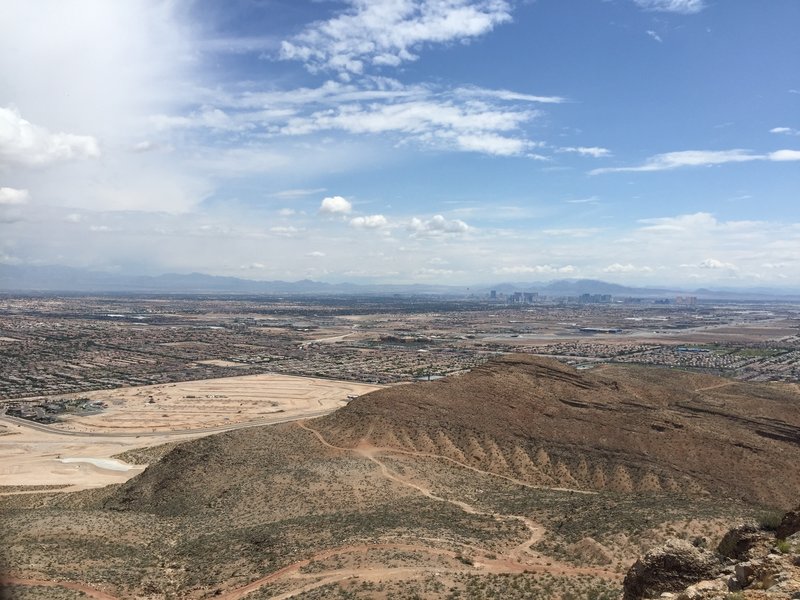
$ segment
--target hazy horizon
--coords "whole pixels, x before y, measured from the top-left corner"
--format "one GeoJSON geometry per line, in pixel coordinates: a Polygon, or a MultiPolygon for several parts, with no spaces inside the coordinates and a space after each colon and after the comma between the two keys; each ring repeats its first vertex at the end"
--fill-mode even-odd
{"type": "Polygon", "coordinates": [[[795,33],[800,3],[691,0],[538,0],[348,0],[331,2],[170,0],[108,2],[101,0],[9,0],[0,33],[0,263],[22,266],[59,265],[132,275],[195,272],[257,280],[464,285],[591,278],[635,287],[786,288],[800,279],[800,224],[796,190],[800,188],[800,39],[795,33]]]}

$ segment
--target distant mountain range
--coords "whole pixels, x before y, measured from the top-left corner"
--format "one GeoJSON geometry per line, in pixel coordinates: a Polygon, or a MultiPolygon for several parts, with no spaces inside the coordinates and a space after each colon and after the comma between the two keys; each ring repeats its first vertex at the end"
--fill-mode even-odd
{"type": "Polygon", "coordinates": [[[493,285],[457,286],[429,284],[375,284],[329,283],[310,280],[290,281],[262,281],[198,273],[180,274],[171,273],[153,276],[119,274],[60,266],[34,266],[0,265],[0,291],[8,292],[125,293],[201,294],[355,295],[383,295],[387,294],[456,296],[460,297],[488,295],[491,289],[503,295],[518,292],[535,292],[548,297],[577,296],[584,294],[609,294],[615,297],[671,297],[677,295],[693,295],[699,298],[765,300],[769,299],[800,300],[799,291],[762,288],[741,288],[683,290],[672,288],[650,288],[626,286],[592,279],[565,279],[546,282],[510,282],[493,285]]]}

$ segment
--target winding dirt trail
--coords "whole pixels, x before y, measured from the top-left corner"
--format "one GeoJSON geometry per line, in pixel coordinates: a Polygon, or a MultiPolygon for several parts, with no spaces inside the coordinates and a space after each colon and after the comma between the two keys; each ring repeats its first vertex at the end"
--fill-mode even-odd
{"type": "MultiPolygon", "coordinates": [[[[433,500],[451,504],[469,514],[488,516],[497,520],[513,520],[523,523],[530,532],[530,536],[503,557],[487,558],[493,554],[491,550],[468,546],[484,555],[471,566],[484,572],[499,573],[543,572],[565,576],[588,575],[615,580],[621,579],[619,574],[602,568],[576,567],[561,563],[553,559],[533,554],[531,547],[544,537],[545,529],[527,517],[482,511],[464,501],[441,497],[422,485],[407,480],[391,470],[378,456],[382,452],[391,453],[394,449],[372,447],[363,440],[356,448],[339,447],[328,442],[320,432],[304,422],[299,422],[298,426],[313,434],[325,447],[338,451],[355,453],[376,464],[382,476],[400,485],[408,487],[433,500]]],[[[263,586],[283,578],[298,578],[299,587],[275,596],[273,600],[286,599],[328,584],[355,577],[362,579],[383,578],[424,574],[432,572],[448,572],[449,569],[418,567],[341,569],[302,574],[299,570],[313,562],[343,554],[376,550],[401,550],[443,556],[456,559],[461,555],[453,551],[414,544],[372,544],[344,546],[320,552],[308,558],[295,562],[249,584],[223,593],[217,597],[223,600],[238,600],[263,586]],[[316,581],[307,582],[310,577],[316,581]]]]}
{"type": "Polygon", "coordinates": [[[0,590],[5,587],[12,585],[31,587],[35,586],[42,587],[58,587],[82,592],[89,597],[98,600],[119,600],[118,598],[107,593],[87,585],[73,582],[67,582],[20,578],[10,577],[2,577],[0,580],[0,590]]]}
{"type": "MultiPolygon", "coordinates": [[[[371,446],[376,452],[383,453],[391,453],[417,457],[439,459],[446,461],[471,471],[484,475],[505,480],[518,485],[532,489],[538,489],[563,492],[577,493],[587,495],[597,495],[596,491],[573,488],[532,484],[528,482],[509,476],[480,469],[447,456],[438,454],[407,450],[391,447],[371,446]]],[[[322,444],[332,449],[343,450],[355,450],[351,448],[338,447],[330,444],[315,430],[304,425],[305,419],[302,423],[298,423],[301,427],[314,434],[322,444]]],[[[369,437],[371,429],[365,435],[362,441],[362,445],[366,445],[365,439],[369,437]]]]}
{"type": "MultiPolygon", "coordinates": [[[[383,476],[399,484],[413,489],[433,500],[452,504],[469,514],[488,516],[498,520],[514,520],[522,523],[531,533],[530,537],[513,549],[509,554],[510,559],[520,564],[525,556],[529,565],[529,558],[532,553],[531,547],[543,538],[545,532],[545,528],[523,515],[509,515],[498,513],[482,511],[461,500],[446,498],[436,495],[429,489],[401,477],[395,473],[382,461],[376,456],[381,453],[391,453],[396,452],[401,454],[424,457],[443,458],[453,463],[473,471],[488,475],[496,476],[529,487],[534,487],[521,481],[505,476],[483,471],[449,458],[434,454],[413,452],[402,450],[397,451],[393,448],[382,448],[369,445],[364,440],[355,448],[349,448],[337,446],[327,441],[319,431],[308,425],[306,421],[300,421],[298,426],[313,434],[324,446],[334,450],[355,452],[374,463],[378,466],[383,476]]],[[[547,488],[561,491],[563,488],[547,488]]]]}
{"type": "Polygon", "coordinates": [[[711,390],[729,386],[739,383],[741,383],[737,381],[730,381],[716,384],[709,386],[694,389],[693,392],[699,392],[711,390]]]}

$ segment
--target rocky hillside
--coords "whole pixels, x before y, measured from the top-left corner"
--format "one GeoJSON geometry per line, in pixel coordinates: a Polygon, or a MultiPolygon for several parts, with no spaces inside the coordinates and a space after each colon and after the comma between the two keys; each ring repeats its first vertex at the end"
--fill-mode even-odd
{"type": "Polygon", "coordinates": [[[754,523],[746,523],[729,530],[714,552],[697,548],[683,540],[672,540],[650,551],[632,566],[624,580],[624,600],[643,600],[653,598],[665,598],[677,600],[743,600],[800,599],[800,507],[785,515],[776,530],[754,523]]]}
{"type": "Polygon", "coordinates": [[[705,495],[722,494],[787,510],[800,496],[800,479],[784,475],[795,471],[800,455],[800,395],[792,386],[776,384],[747,384],[706,375],[656,368],[609,365],[581,372],[556,361],[524,355],[502,357],[461,376],[385,389],[356,399],[346,407],[316,422],[327,438],[342,446],[355,447],[362,442],[409,452],[442,455],[471,466],[539,485],[623,492],[680,492],[705,495]]]}

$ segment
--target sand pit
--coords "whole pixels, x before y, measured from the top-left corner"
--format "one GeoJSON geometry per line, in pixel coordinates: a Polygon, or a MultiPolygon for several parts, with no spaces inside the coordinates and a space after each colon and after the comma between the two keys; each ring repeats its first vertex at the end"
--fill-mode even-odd
{"type": "Polygon", "coordinates": [[[8,486],[64,485],[63,491],[72,491],[124,482],[144,470],[145,465],[130,465],[111,457],[125,451],[195,438],[231,429],[321,416],[345,404],[349,396],[361,395],[382,387],[350,382],[279,375],[255,375],[82,393],[72,396],[107,402],[108,408],[98,414],[66,417],[63,423],[45,426],[0,415],[0,449],[0,494],[21,492],[8,486]]]}
{"type": "Polygon", "coordinates": [[[270,420],[282,416],[289,417],[316,416],[345,404],[349,396],[357,396],[376,390],[379,386],[351,382],[273,374],[257,375],[204,380],[82,393],[74,396],[105,402],[109,406],[98,415],[67,415],[55,428],[69,431],[119,433],[166,432],[226,427],[239,424],[270,420]]]}

